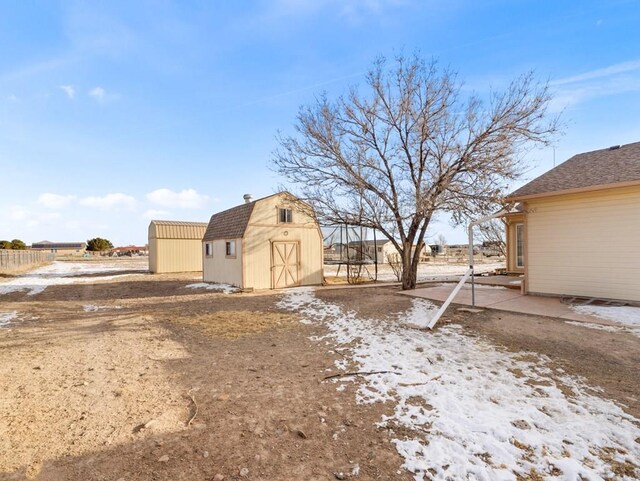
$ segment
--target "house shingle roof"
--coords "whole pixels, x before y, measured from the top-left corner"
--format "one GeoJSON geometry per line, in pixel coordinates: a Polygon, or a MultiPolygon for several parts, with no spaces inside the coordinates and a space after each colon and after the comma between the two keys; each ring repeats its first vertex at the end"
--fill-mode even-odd
{"type": "Polygon", "coordinates": [[[505,200],[513,200],[530,196],[540,196],[554,193],[621,183],[640,181],[640,142],[623,145],[616,148],[609,148],[578,154],[508,195],[505,200]]]}
{"type": "Polygon", "coordinates": [[[213,215],[210,220],[204,236],[203,241],[208,241],[222,239],[234,239],[243,237],[256,201],[243,204],[213,215]]]}

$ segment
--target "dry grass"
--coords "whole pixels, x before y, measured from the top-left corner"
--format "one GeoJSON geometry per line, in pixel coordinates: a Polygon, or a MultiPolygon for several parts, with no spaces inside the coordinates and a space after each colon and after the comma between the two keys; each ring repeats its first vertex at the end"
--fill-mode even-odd
{"type": "MultiPolygon", "coordinates": [[[[324,283],[327,285],[345,285],[349,284],[347,277],[337,276],[324,276],[324,283]]],[[[363,277],[360,277],[351,279],[351,284],[357,284],[374,283],[371,279],[363,277]]]]}
{"type": "Polygon", "coordinates": [[[227,310],[204,314],[175,317],[166,319],[175,324],[187,325],[197,329],[207,336],[231,339],[237,339],[244,336],[260,333],[272,329],[291,328],[297,325],[299,317],[289,314],[273,312],[260,312],[244,310],[227,310]]]}
{"type": "Polygon", "coordinates": [[[617,452],[615,448],[606,447],[601,449],[599,455],[600,459],[608,464],[615,475],[621,478],[625,477],[632,479],[636,477],[638,473],[638,466],[627,460],[619,461],[616,457],[617,452]]]}

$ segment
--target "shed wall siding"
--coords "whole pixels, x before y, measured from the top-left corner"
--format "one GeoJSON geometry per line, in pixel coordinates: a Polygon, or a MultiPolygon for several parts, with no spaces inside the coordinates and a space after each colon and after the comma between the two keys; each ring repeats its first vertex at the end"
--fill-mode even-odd
{"type": "Polygon", "coordinates": [[[235,258],[226,258],[226,240],[219,240],[209,241],[213,246],[213,256],[209,257],[205,257],[205,243],[203,242],[201,246],[201,256],[204,260],[203,265],[203,278],[204,282],[223,283],[229,284],[243,288],[242,269],[242,261],[243,251],[241,239],[235,239],[236,243],[236,254],[235,258]]]}
{"type": "Polygon", "coordinates": [[[527,230],[527,291],[531,293],[586,296],[640,301],[640,186],[579,194],[566,195],[528,201],[526,218],[527,230]]]}
{"type": "Polygon", "coordinates": [[[202,271],[201,240],[191,239],[157,239],[151,238],[149,241],[149,259],[150,271],[156,273],[187,272],[198,272],[202,271]]]}
{"type": "Polygon", "coordinates": [[[158,254],[157,253],[157,239],[154,237],[149,237],[148,241],[149,251],[149,258],[148,256],[149,264],[149,269],[151,273],[157,273],[158,266],[157,261],[158,254]]]}
{"type": "Polygon", "coordinates": [[[282,241],[299,243],[299,260],[298,279],[300,285],[317,285],[323,283],[323,252],[322,237],[314,219],[297,209],[282,196],[273,196],[256,203],[245,233],[243,248],[245,253],[244,262],[244,272],[245,288],[266,289],[272,288],[272,242],[282,241]],[[290,207],[294,209],[292,215],[292,224],[278,224],[278,211],[279,207],[290,207]]]}

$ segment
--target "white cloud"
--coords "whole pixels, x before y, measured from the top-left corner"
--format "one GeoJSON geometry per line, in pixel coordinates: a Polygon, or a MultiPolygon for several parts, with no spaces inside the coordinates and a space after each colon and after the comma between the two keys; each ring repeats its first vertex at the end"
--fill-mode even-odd
{"type": "Polygon", "coordinates": [[[27,219],[29,216],[29,211],[25,207],[18,205],[13,205],[8,207],[8,219],[13,220],[19,221],[27,219]]]}
{"type": "Polygon", "coordinates": [[[6,99],[12,102],[19,102],[19,98],[15,95],[14,94],[10,94],[6,99]]]}
{"type": "Polygon", "coordinates": [[[121,193],[110,193],[104,196],[92,196],[86,197],[80,200],[80,204],[85,206],[98,208],[106,210],[122,207],[132,209],[136,203],[135,197],[121,193]]]}
{"type": "Polygon", "coordinates": [[[640,59],[616,64],[575,75],[566,77],[550,82],[555,91],[550,107],[551,112],[558,112],[564,109],[596,98],[610,96],[630,92],[640,91],[640,59]]]}
{"type": "Polygon", "coordinates": [[[50,209],[57,209],[62,208],[67,206],[77,198],[73,195],[61,195],[50,193],[42,193],[38,199],[38,203],[43,206],[50,209]]]}
{"type": "Polygon", "coordinates": [[[148,209],[143,215],[143,217],[148,219],[150,219],[148,220],[165,218],[171,215],[170,211],[154,209],[148,209]]]}
{"type": "Polygon", "coordinates": [[[4,217],[13,222],[18,221],[21,226],[33,227],[44,224],[45,225],[55,225],[61,220],[61,214],[56,212],[49,212],[33,211],[26,207],[19,205],[11,205],[5,211],[0,214],[0,218],[4,217]]]}
{"type": "Polygon", "coordinates": [[[209,202],[209,196],[202,194],[198,194],[196,190],[192,189],[185,189],[179,192],[175,192],[166,188],[161,188],[147,194],[147,199],[154,204],[167,207],[176,207],[190,209],[198,209],[203,207],[209,202]]]}
{"type": "Polygon", "coordinates": [[[551,85],[562,85],[581,82],[608,77],[619,74],[640,70],[640,60],[633,60],[612,65],[573,76],[563,78],[550,82],[551,85]]]}
{"type": "Polygon", "coordinates": [[[103,88],[98,86],[92,89],[88,92],[88,95],[95,98],[95,99],[99,101],[103,101],[105,99],[106,95],[106,90],[103,88]]]}
{"type": "Polygon", "coordinates": [[[75,96],[75,88],[71,85],[61,85],[60,88],[65,92],[68,97],[68,98],[73,100],[75,96]]]}

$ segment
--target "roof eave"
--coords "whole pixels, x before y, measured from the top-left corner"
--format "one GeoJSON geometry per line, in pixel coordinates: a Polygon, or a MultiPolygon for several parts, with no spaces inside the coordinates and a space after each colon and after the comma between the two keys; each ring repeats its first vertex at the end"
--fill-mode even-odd
{"type": "Polygon", "coordinates": [[[503,198],[503,203],[518,202],[532,199],[555,196],[604,190],[616,188],[630,187],[631,186],[640,185],[640,179],[630,181],[596,185],[584,187],[554,191],[525,195],[511,195],[503,198]]]}

